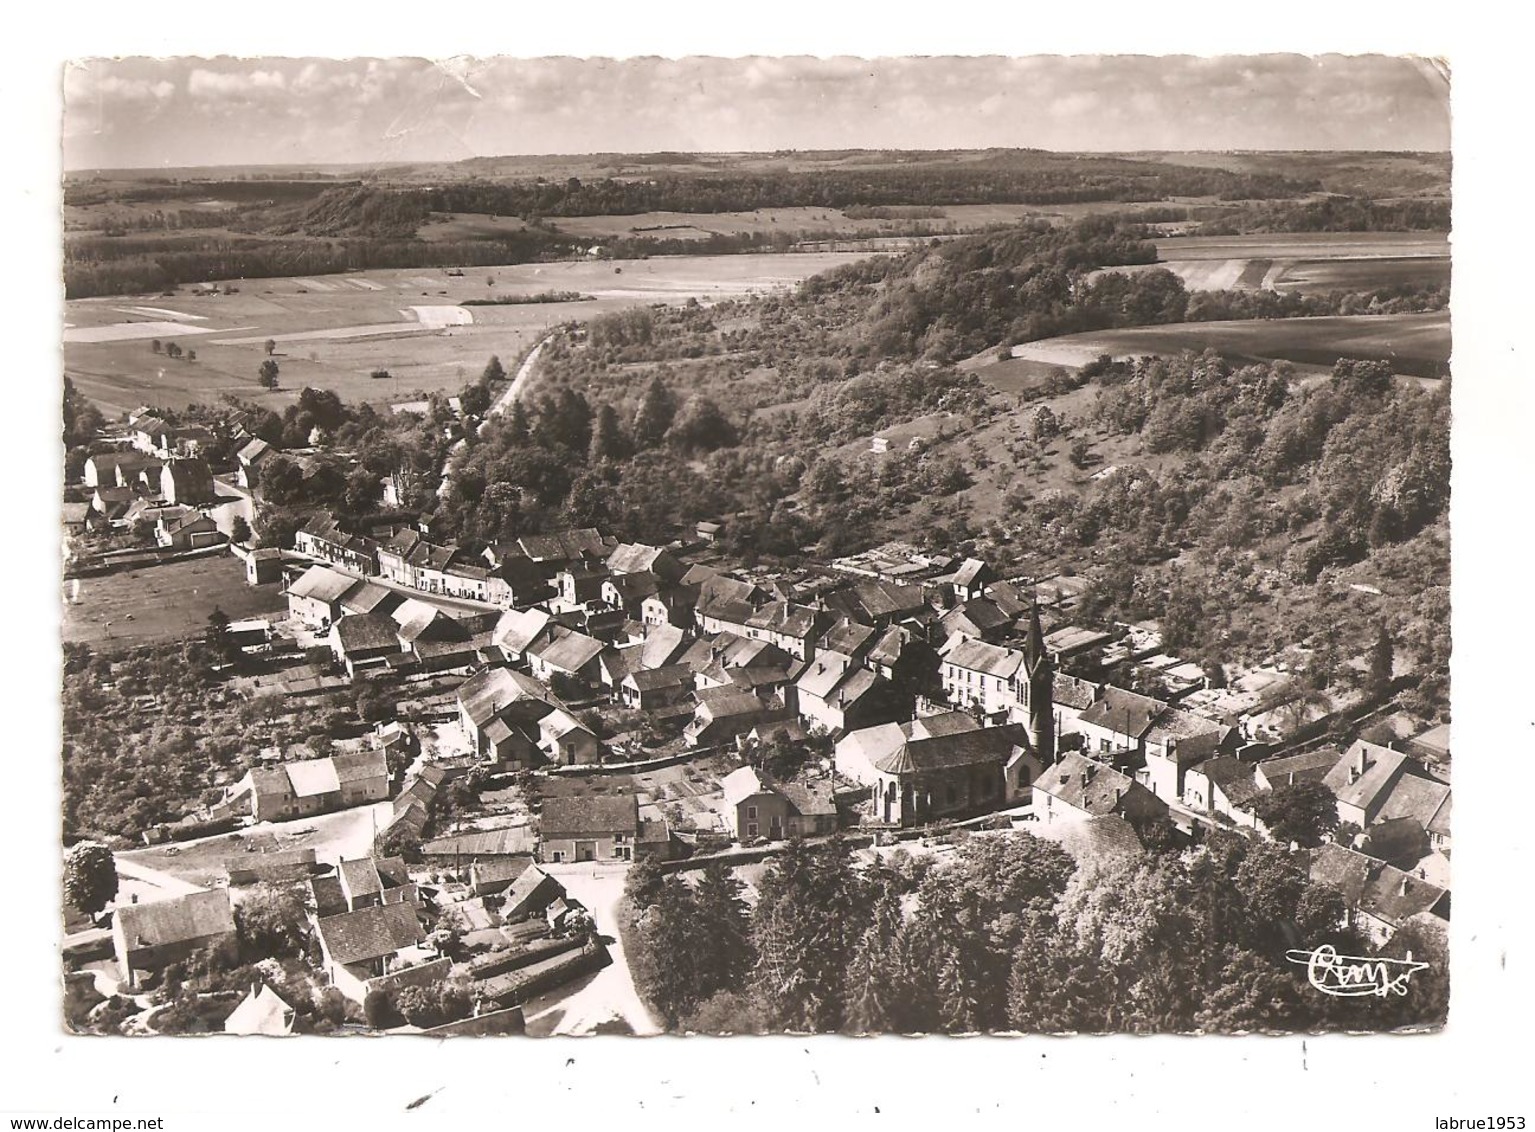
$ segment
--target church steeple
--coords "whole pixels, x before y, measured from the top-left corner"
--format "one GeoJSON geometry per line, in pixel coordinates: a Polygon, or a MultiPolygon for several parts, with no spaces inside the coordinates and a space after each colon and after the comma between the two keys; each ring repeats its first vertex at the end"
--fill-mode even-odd
{"type": "Polygon", "coordinates": [[[1031,602],[1029,627],[1025,643],[1025,706],[1028,712],[1027,728],[1035,750],[1046,763],[1053,763],[1055,756],[1054,713],[1053,708],[1053,667],[1043,635],[1036,596],[1031,602]]]}

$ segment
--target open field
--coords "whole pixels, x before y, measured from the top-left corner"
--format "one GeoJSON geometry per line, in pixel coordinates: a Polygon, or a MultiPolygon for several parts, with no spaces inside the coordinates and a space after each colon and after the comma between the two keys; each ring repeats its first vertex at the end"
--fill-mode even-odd
{"type": "Polygon", "coordinates": [[[1354,233],[1296,232],[1235,236],[1200,236],[1159,238],[1153,241],[1162,260],[1202,260],[1235,258],[1302,259],[1316,260],[1419,257],[1449,257],[1448,234],[1423,232],[1376,232],[1354,233]]]}
{"type": "Polygon", "coordinates": [[[557,324],[639,304],[727,298],[789,286],[811,275],[868,255],[864,253],[659,257],[634,261],[577,261],[481,268],[451,276],[442,270],[417,268],[333,276],[242,281],[234,295],[181,290],[173,297],[119,297],[70,301],[65,313],[65,370],[77,388],[113,416],[147,402],[172,408],[213,401],[226,391],[281,411],[306,384],[334,390],[347,401],[393,402],[415,391],[458,390],[496,353],[508,364],[557,324]],[[504,294],[536,294],[553,289],[592,295],[590,302],[463,308],[462,300],[504,294]],[[266,392],[255,383],[268,337],[278,342],[279,390],[266,392]],[[153,354],[148,339],[175,340],[198,353],[195,363],[153,354]],[[385,382],[368,376],[381,368],[393,376],[385,382]],[[126,311],[149,310],[141,320],[126,311]]]}
{"type": "Polygon", "coordinates": [[[1127,273],[1164,269],[1178,275],[1189,290],[1264,290],[1310,292],[1369,289],[1390,286],[1447,284],[1451,276],[1448,233],[1394,232],[1354,233],[1304,233],[1221,237],[1171,237],[1157,239],[1158,263],[1103,269],[1127,273]]]}
{"type": "Polygon", "coordinates": [[[231,554],[216,555],[65,581],[62,630],[64,642],[107,643],[115,647],[129,647],[201,633],[216,606],[233,620],[285,611],[285,606],[278,582],[251,588],[245,584],[245,565],[231,554]]]}
{"type": "MultiPolygon", "coordinates": [[[[1398,373],[1422,377],[1441,376],[1447,371],[1451,345],[1449,312],[1425,314],[1329,317],[1189,323],[1082,333],[1014,346],[1014,358],[1045,366],[1079,367],[1104,354],[1116,356],[1176,353],[1185,350],[1215,349],[1235,359],[1271,360],[1282,359],[1309,366],[1330,366],[1340,357],[1387,359],[1398,373]]],[[[1016,390],[1018,378],[1009,371],[1012,361],[995,366],[1016,390]]],[[[990,366],[975,370],[983,379],[991,381],[990,366]]]]}

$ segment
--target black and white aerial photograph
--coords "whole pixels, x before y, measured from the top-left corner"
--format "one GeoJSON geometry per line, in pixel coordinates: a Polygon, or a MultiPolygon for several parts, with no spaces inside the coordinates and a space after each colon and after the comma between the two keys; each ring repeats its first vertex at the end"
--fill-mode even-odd
{"type": "Polygon", "coordinates": [[[1167,58],[78,60],[64,74],[63,1014],[70,1029],[109,1034],[1219,1033],[1434,1028],[1446,1020],[1453,853],[1449,678],[1450,176],[1447,69],[1422,58],[1167,58]],[[1040,145],[998,146],[987,130],[1036,90],[1050,93],[1040,145]],[[867,99],[894,110],[861,122],[868,148],[823,148],[827,120],[845,134],[867,99]],[[1173,114],[1189,89],[1206,113],[1173,114]]]}
{"type": "MultiPolygon", "coordinates": [[[[1461,248],[1452,219],[1454,60],[1429,53],[1069,54],[571,54],[530,52],[490,33],[473,54],[85,53],[55,60],[59,266],[50,414],[19,488],[61,503],[37,554],[57,550],[36,649],[60,714],[58,735],[28,746],[49,831],[27,854],[58,894],[29,930],[52,944],[44,1041],[160,1067],[300,1048],[315,1071],[339,1058],[432,1059],[394,1114],[446,1119],[456,1050],[505,1068],[664,1047],[680,1064],[721,1044],[740,1059],[895,1041],[903,1058],[1012,1057],[1046,1089],[1050,1062],[1116,1035],[1185,1035],[1178,1048],[1292,1049],[1293,1068],[1384,1034],[1409,1054],[1454,1031],[1452,780],[1451,584],[1453,383],[1461,358],[1461,248]]],[[[1521,1128],[1527,1111],[1470,1091],[1417,1112],[1420,1127],[1521,1128]]],[[[120,1083],[91,1080],[92,1111],[124,1114],[120,1083]]],[[[899,1076],[864,1098],[898,1112],[899,1076]]],[[[1527,703],[1503,722],[1528,746],[1527,703]]]]}

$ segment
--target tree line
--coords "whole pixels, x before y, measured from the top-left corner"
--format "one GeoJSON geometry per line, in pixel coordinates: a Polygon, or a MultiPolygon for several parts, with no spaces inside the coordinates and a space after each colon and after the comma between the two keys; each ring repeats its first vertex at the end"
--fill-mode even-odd
{"type": "Polygon", "coordinates": [[[1431,964],[1406,998],[1360,1001],[1323,996],[1308,986],[1304,969],[1285,958],[1288,949],[1332,944],[1340,954],[1369,955],[1377,951],[1345,923],[1342,896],[1310,880],[1305,856],[1219,832],[1194,850],[1115,854],[1078,863],[1054,843],[1015,833],[970,836],[947,861],[898,852],[862,867],[840,843],[812,847],[792,840],[768,865],[751,906],[740,882],[723,863],[710,863],[692,881],[641,862],[631,870],[620,916],[635,984],[665,1029],[710,1033],[827,1032],[871,1033],[1296,1031],[1341,1029],[1374,1030],[1443,1023],[1449,990],[1443,938],[1428,928],[1409,927],[1379,953],[1399,956],[1407,949],[1431,964]]]}

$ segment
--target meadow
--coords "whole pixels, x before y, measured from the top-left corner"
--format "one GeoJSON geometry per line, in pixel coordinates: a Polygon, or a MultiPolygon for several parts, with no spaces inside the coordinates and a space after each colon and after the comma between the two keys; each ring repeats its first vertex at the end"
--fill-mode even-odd
{"type": "Polygon", "coordinates": [[[219,554],[64,581],[62,637],[66,643],[81,642],[114,648],[137,646],[203,634],[215,607],[220,609],[232,620],[285,613],[285,604],[278,582],[252,587],[245,584],[245,565],[231,554],[219,554]]]}
{"type": "Polygon", "coordinates": [[[305,385],[332,389],[348,401],[397,402],[420,392],[455,391],[478,374],[493,353],[509,365],[555,325],[641,304],[736,297],[779,288],[864,255],[820,254],[657,257],[641,260],[587,260],[479,268],[452,275],[441,269],[405,269],[324,276],[236,281],[233,295],[202,288],[181,288],[175,294],[74,300],[66,304],[63,331],[65,371],[77,388],[113,417],[146,403],[171,408],[215,401],[226,392],[281,411],[305,385]],[[589,302],[462,307],[464,299],[536,293],[565,289],[592,296],[589,302]],[[270,338],[280,370],[278,390],[261,390],[256,379],[270,338]],[[195,362],[153,351],[154,338],[197,352],[195,362]],[[392,375],[387,381],[369,376],[380,369],[392,375]]]}

